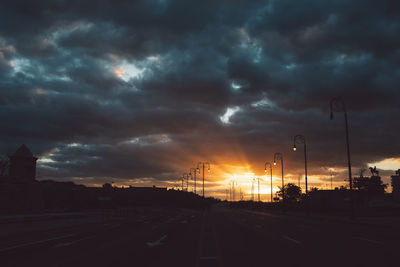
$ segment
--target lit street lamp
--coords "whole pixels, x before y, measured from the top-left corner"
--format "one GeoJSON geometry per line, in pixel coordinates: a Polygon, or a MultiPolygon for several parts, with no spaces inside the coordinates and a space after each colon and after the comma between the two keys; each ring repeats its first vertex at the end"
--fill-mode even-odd
{"type": "Polygon", "coordinates": [[[351,211],[351,215],[353,219],[355,215],[354,210],[354,201],[352,185],[351,161],[350,156],[349,137],[348,128],[348,124],[347,111],[345,103],[342,98],[333,98],[330,102],[330,117],[332,121],[334,112],[342,112],[344,113],[345,125],[346,139],[347,153],[348,167],[348,171],[350,187],[351,211]]]}
{"type": "Polygon", "coordinates": [[[276,160],[281,160],[282,174],[282,201],[284,202],[285,197],[284,192],[284,173],[283,168],[284,170],[283,163],[283,157],[282,153],[278,153],[278,152],[274,154],[274,161],[273,163],[276,167],[277,163],[276,160]]]}
{"type": "Polygon", "coordinates": [[[270,175],[271,181],[270,179],[271,186],[270,184],[271,189],[270,187],[271,193],[271,202],[273,202],[273,196],[272,181],[272,166],[270,162],[266,162],[265,165],[265,174],[267,171],[267,165],[269,165],[270,171],[270,175]]]}
{"type": "Polygon", "coordinates": [[[205,175],[204,170],[206,165],[208,168],[208,172],[210,172],[210,164],[207,162],[199,162],[197,168],[197,169],[199,172],[200,174],[200,166],[202,166],[203,184],[203,199],[204,197],[204,191],[205,193],[204,188],[205,175]]]}
{"type": "Polygon", "coordinates": [[[306,196],[308,193],[308,187],[307,170],[307,159],[306,144],[306,140],[304,136],[302,135],[297,135],[295,136],[294,137],[294,142],[293,151],[295,151],[297,150],[296,146],[296,142],[298,144],[303,144],[304,146],[304,152],[305,170],[305,178],[306,196]]]}

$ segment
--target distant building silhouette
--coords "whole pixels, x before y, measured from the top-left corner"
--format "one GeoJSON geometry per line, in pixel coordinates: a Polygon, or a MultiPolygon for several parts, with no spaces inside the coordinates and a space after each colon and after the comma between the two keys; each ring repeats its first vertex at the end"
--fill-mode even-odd
{"type": "Polygon", "coordinates": [[[396,170],[396,175],[391,176],[392,194],[394,200],[399,201],[400,201],[400,168],[397,172],[396,170]]]}
{"type": "Polygon", "coordinates": [[[308,199],[310,207],[314,209],[325,210],[341,210],[346,209],[349,205],[350,197],[349,199],[349,194],[348,190],[342,190],[337,189],[333,190],[314,190],[309,192],[309,197],[308,199]]]}
{"type": "Polygon", "coordinates": [[[34,157],[32,153],[27,146],[24,144],[19,147],[19,148],[13,155],[9,156],[10,163],[9,164],[9,174],[10,178],[20,182],[31,182],[35,180],[36,176],[36,162],[38,158],[34,157]]]}

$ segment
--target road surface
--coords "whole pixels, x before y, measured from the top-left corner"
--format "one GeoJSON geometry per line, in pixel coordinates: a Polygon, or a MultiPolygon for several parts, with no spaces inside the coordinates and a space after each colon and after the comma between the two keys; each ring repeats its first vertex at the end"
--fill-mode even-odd
{"type": "Polygon", "coordinates": [[[399,253],[400,228],[352,223],[346,221],[318,220],[302,216],[289,216],[244,210],[231,210],[218,205],[206,211],[166,208],[143,208],[110,214],[106,213],[79,218],[0,224],[0,266],[110,266],[114,267],[123,266],[271,266],[383,266],[397,260],[399,253]]]}

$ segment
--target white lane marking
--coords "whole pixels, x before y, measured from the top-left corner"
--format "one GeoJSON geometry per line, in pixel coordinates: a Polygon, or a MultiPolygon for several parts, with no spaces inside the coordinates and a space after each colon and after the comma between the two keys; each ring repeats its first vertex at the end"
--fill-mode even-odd
{"type": "Polygon", "coordinates": [[[292,242],[299,245],[303,243],[299,241],[294,239],[287,236],[283,236],[281,237],[292,242]]]}
{"type": "Polygon", "coordinates": [[[215,260],[218,258],[215,256],[204,256],[199,258],[201,259],[199,260],[215,260]]]}
{"type": "Polygon", "coordinates": [[[55,245],[54,247],[63,247],[72,245],[81,241],[94,238],[96,236],[91,236],[83,238],[80,239],[65,243],[60,243],[55,245]]]}
{"type": "Polygon", "coordinates": [[[380,245],[384,245],[384,243],[379,241],[368,239],[360,237],[353,237],[353,239],[356,239],[364,241],[375,244],[380,245]]]}
{"type": "Polygon", "coordinates": [[[74,236],[76,236],[76,234],[69,234],[71,235],[66,235],[52,238],[36,241],[23,244],[13,246],[5,248],[0,249],[0,252],[2,252],[14,249],[28,246],[33,245],[44,243],[51,241],[62,239],[74,236]]]}
{"type": "Polygon", "coordinates": [[[158,246],[164,244],[160,242],[165,239],[167,236],[168,235],[165,235],[163,236],[159,239],[153,242],[147,242],[146,245],[150,247],[153,247],[158,246]]]}

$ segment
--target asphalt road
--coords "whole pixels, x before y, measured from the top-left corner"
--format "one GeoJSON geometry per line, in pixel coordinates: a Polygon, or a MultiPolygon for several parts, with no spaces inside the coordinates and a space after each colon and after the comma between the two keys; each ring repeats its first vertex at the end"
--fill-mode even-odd
{"type": "Polygon", "coordinates": [[[343,221],[321,220],[307,217],[278,215],[242,210],[229,210],[219,205],[207,211],[197,211],[181,209],[164,209],[144,208],[111,214],[101,214],[78,218],[7,224],[0,225],[0,266],[179,266],[297,266],[380,266],[398,264],[400,228],[375,225],[367,225],[343,221]]]}

